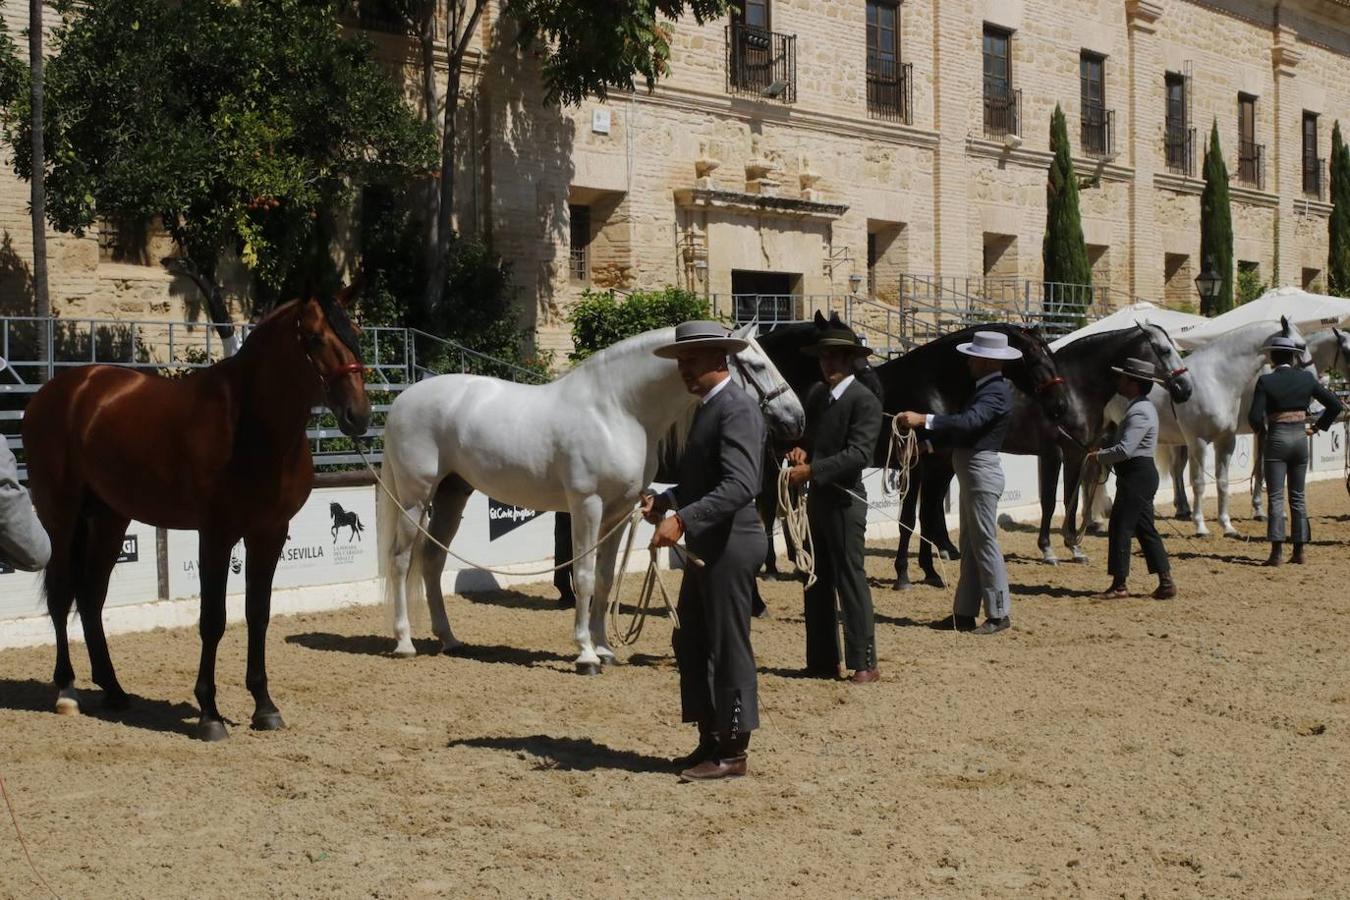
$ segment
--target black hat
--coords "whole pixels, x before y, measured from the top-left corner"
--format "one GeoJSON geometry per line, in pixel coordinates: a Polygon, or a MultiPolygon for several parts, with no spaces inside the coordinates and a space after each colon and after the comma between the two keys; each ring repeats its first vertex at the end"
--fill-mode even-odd
{"type": "Polygon", "coordinates": [[[856,333],[839,319],[837,314],[832,314],[828,322],[818,311],[814,320],[818,330],[817,342],[801,348],[801,352],[813,356],[820,356],[829,351],[841,351],[858,356],[867,356],[872,352],[862,341],[856,333]]]}
{"type": "Polygon", "coordinates": [[[1158,369],[1154,364],[1135,358],[1127,358],[1122,367],[1112,366],[1112,371],[1125,375],[1137,381],[1148,382],[1156,384],[1163,384],[1162,380],[1158,375],[1158,369]]]}

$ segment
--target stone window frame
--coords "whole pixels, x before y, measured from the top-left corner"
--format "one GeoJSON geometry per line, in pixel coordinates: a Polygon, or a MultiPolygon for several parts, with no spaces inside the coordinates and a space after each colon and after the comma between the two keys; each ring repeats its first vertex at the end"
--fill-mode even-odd
{"type": "Polygon", "coordinates": [[[590,245],[594,235],[591,216],[591,207],[586,204],[569,203],[569,233],[568,256],[569,280],[578,283],[588,283],[590,279],[590,245]],[[584,237],[578,237],[584,232],[584,237]]]}

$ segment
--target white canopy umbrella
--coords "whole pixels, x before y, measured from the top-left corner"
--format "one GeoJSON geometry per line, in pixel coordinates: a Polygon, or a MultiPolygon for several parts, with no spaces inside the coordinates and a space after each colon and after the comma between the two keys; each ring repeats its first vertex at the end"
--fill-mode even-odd
{"type": "Polygon", "coordinates": [[[1194,349],[1223,334],[1249,324],[1267,322],[1277,325],[1283,315],[1305,336],[1350,322],[1350,299],[1313,294],[1296,287],[1281,287],[1267,292],[1251,302],[1241,305],[1194,328],[1173,336],[1183,349],[1194,349]]]}
{"type": "Polygon", "coordinates": [[[1056,351],[1078,339],[1089,335],[1119,330],[1132,327],[1138,323],[1150,323],[1162,327],[1180,344],[1178,336],[1212,321],[1201,316],[1157,306],[1149,301],[1137,301],[1052,342],[1050,346],[1052,351],[1056,351]]]}

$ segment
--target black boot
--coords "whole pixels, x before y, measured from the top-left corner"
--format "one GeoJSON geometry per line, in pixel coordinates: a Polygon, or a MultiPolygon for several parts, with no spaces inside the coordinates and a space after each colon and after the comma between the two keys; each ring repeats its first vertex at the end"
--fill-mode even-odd
{"type": "Polygon", "coordinates": [[[747,773],[747,753],[750,736],[749,732],[737,732],[723,735],[715,751],[715,756],[681,772],[681,778],[690,781],[704,781],[743,776],[747,773]]]}
{"type": "Polygon", "coordinates": [[[708,760],[714,759],[719,749],[719,738],[717,733],[710,724],[699,723],[699,742],[695,750],[691,753],[672,761],[673,767],[678,771],[682,771],[688,768],[694,767],[708,760]]]}
{"type": "Polygon", "coordinates": [[[1262,565],[1268,567],[1278,567],[1283,564],[1282,553],[1283,542],[1274,540],[1271,544],[1271,551],[1269,557],[1262,565]]]}
{"type": "Polygon", "coordinates": [[[1305,564],[1304,547],[1304,543],[1295,543],[1293,546],[1293,551],[1289,562],[1292,564],[1305,564]]]}

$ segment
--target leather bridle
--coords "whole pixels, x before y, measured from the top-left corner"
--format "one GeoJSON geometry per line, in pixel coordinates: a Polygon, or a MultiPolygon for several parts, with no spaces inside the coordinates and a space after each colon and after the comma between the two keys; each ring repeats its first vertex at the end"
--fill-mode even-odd
{"type": "Polygon", "coordinates": [[[364,373],[365,368],[363,364],[356,361],[340,364],[327,373],[314,359],[309,348],[311,341],[317,341],[318,337],[314,335],[308,335],[302,330],[299,317],[296,321],[297,338],[307,359],[325,388],[330,388],[333,382],[348,375],[364,373]]]}

